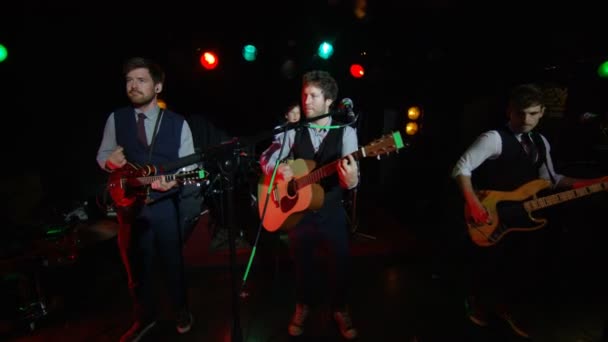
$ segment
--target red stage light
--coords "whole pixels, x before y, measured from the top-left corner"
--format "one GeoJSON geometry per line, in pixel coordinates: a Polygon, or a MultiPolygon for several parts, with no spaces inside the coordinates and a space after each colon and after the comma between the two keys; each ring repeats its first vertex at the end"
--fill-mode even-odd
{"type": "Polygon", "coordinates": [[[350,72],[353,77],[355,78],[359,78],[363,77],[365,72],[363,66],[362,66],[359,64],[352,64],[350,68],[350,72]]]}
{"type": "Polygon", "coordinates": [[[218,58],[213,52],[206,51],[201,54],[200,60],[200,64],[206,69],[211,70],[217,67],[219,59],[218,58]]]}

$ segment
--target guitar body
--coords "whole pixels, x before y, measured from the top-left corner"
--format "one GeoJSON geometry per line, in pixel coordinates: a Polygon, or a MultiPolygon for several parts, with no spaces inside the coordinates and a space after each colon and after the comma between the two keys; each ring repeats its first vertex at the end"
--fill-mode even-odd
{"type": "Polygon", "coordinates": [[[136,164],[128,163],[121,168],[113,171],[110,174],[107,187],[111,197],[117,207],[129,207],[134,205],[136,201],[144,201],[147,195],[148,187],[143,186],[136,181],[138,177],[147,177],[155,172],[154,166],[146,166],[142,167],[136,164]]]}
{"type": "MultiPolygon", "coordinates": [[[[542,179],[538,179],[527,183],[515,190],[511,192],[487,190],[479,191],[477,195],[483,205],[487,210],[490,216],[490,223],[481,225],[477,225],[471,222],[467,222],[468,232],[472,240],[476,245],[484,247],[492,246],[497,243],[508,233],[514,231],[531,231],[539,229],[546,225],[547,220],[534,218],[529,210],[526,209],[523,202],[531,197],[535,196],[538,192],[549,187],[552,183],[542,179]]],[[[470,217],[467,214],[465,207],[465,217],[470,217]]]]}
{"type": "MultiPolygon", "coordinates": [[[[190,171],[184,171],[173,174],[156,175],[158,169],[153,165],[147,165],[141,166],[131,163],[127,163],[121,168],[110,173],[107,188],[118,210],[119,209],[132,209],[136,205],[150,204],[152,200],[148,196],[150,192],[152,183],[158,180],[175,181],[181,184],[192,184],[206,178],[206,172],[202,169],[197,169],[190,171]]],[[[122,213],[128,210],[121,210],[122,213]]]]}
{"type": "MultiPolygon", "coordinates": [[[[318,184],[321,179],[336,172],[338,168],[338,163],[343,159],[341,158],[330,163],[317,167],[316,163],[310,160],[298,159],[288,162],[294,173],[293,179],[288,182],[275,180],[271,185],[272,176],[262,176],[258,184],[258,205],[260,218],[265,229],[270,232],[274,232],[281,228],[288,229],[296,225],[307,211],[321,209],[325,198],[324,189],[318,184]]],[[[355,160],[367,157],[378,157],[397,151],[405,146],[400,133],[396,131],[375,140],[350,154],[355,160]]]]}
{"type": "Polygon", "coordinates": [[[263,214],[263,226],[267,231],[272,232],[282,229],[289,229],[296,225],[308,210],[316,210],[322,207],[324,199],[324,189],[318,184],[311,184],[299,189],[294,189],[294,180],[306,175],[312,171],[316,165],[314,161],[299,159],[288,162],[294,172],[294,176],[293,180],[288,182],[282,181],[275,181],[272,187],[265,214],[264,213],[264,206],[270,185],[271,176],[262,176],[258,185],[258,204],[260,218],[263,214]]]}

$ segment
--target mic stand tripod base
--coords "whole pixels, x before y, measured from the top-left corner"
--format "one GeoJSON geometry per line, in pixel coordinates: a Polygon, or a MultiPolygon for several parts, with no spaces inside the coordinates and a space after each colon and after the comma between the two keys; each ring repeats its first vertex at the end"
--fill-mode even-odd
{"type": "Polygon", "coordinates": [[[376,240],[377,238],[374,236],[362,233],[355,231],[354,230],[353,235],[354,235],[362,237],[368,239],[372,240],[376,240]]]}
{"type": "Polygon", "coordinates": [[[376,240],[377,238],[375,236],[363,233],[358,231],[358,222],[354,221],[354,219],[350,218],[348,218],[348,224],[351,225],[352,229],[350,231],[351,236],[354,237],[360,237],[371,240],[376,240]]]}
{"type": "Polygon", "coordinates": [[[235,179],[235,175],[239,165],[237,154],[234,154],[232,157],[225,160],[220,168],[221,172],[225,175],[224,196],[225,204],[224,219],[228,232],[228,241],[230,253],[230,264],[232,305],[233,323],[231,333],[231,342],[243,342],[240,324],[240,314],[239,303],[240,299],[239,292],[239,288],[237,284],[236,245],[235,240],[236,236],[235,232],[236,228],[235,221],[234,197],[235,179]]]}
{"type": "Polygon", "coordinates": [[[349,190],[347,205],[349,207],[347,211],[350,211],[349,215],[347,215],[347,219],[348,223],[351,227],[350,233],[354,236],[359,236],[370,240],[374,240],[378,239],[374,236],[358,232],[359,223],[357,219],[357,203],[358,191],[355,187],[354,189],[349,190]]]}

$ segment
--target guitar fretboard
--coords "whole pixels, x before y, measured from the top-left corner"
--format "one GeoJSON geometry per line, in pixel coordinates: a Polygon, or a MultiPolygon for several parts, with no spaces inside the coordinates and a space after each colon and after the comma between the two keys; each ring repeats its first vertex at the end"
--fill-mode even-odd
{"type": "MultiPolygon", "coordinates": [[[[297,188],[301,188],[314,183],[318,183],[322,179],[336,172],[337,171],[338,163],[344,158],[336,160],[319,168],[300,178],[296,180],[296,184],[297,188]]],[[[362,148],[350,154],[355,160],[359,160],[363,155],[363,148],[362,148]]]]}
{"type": "Polygon", "coordinates": [[[152,184],[154,181],[163,179],[168,182],[175,180],[179,181],[183,179],[201,179],[205,178],[205,170],[198,170],[189,172],[165,175],[146,176],[131,178],[126,178],[122,179],[122,182],[128,182],[130,186],[135,186],[140,185],[140,186],[152,184]]]}
{"type": "Polygon", "coordinates": [[[602,191],[608,190],[608,182],[600,182],[588,186],[570,190],[555,194],[524,202],[524,207],[528,212],[545,208],[571,200],[583,197],[602,191]]]}
{"type": "Polygon", "coordinates": [[[168,182],[176,179],[176,175],[158,175],[156,176],[136,177],[136,181],[143,185],[147,185],[152,183],[157,180],[161,180],[163,179],[168,182]]]}
{"type": "MultiPolygon", "coordinates": [[[[396,151],[405,146],[399,132],[395,131],[362,147],[350,154],[356,160],[367,157],[377,156],[379,158],[381,155],[396,151]]],[[[338,164],[343,159],[347,157],[348,155],[323,166],[296,180],[295,183],[296,188],[302,188],[308,185],[319,182],[323,178],[329,176],[337,171],[338,164]]]]}

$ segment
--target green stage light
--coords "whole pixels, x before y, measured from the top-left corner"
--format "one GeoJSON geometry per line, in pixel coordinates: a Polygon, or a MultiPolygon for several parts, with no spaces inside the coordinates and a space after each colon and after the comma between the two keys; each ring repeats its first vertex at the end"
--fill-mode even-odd
{"type": "Polygon", "coordinates": [[[321,58],[326,59],[328,59],[333,54],[334,50],[333,45],[328,42],[324,42],[322,43],[321,43],[318,49],[318,54],[321,58]]]}
{"type": "Polygon", "coordinates": [[[0,62],[2,62],[7,59],[8,55],[8,51],[6,47],[4,45],[0,44],[0,62]]]}
{"type": "Polygon", "coordinates": [[[602,78],[608,78],[608,60],[604,62],[599,66],[597,71],[599,76],[602,78]]]}
{"type": "Polygon", "coordinates": [[[250,61],[255,61],[257,56],[257,48],[253,45],[250,44],[243,47],[242,52],[243,58],[247,61],[252,62],[250,61]]]}

